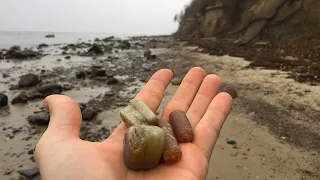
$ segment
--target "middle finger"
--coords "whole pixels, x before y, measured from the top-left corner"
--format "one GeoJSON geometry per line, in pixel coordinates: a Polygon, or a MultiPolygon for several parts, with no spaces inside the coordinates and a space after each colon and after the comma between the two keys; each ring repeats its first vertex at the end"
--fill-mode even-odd
{"type": "Polygon", "coordinates": [[[168,117],[171,112],[175,110],[183,110],[185,113],[189,108],[190,106],[197,93],[202,82],[206,75],[205,71],[201,68],[200,67],[196,67],[189,70],[189,71],[183,80],[177,91],[175,93],[171,100],[169,101],[162,115],[162,117],[168,117]]]}

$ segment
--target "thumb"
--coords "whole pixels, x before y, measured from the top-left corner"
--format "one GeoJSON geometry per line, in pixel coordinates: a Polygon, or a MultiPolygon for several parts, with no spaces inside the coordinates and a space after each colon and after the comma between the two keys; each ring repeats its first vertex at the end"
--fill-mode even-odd
{"type": "Polygon", "coordinates": [[[49,111],[50,115],[50,122],[47,131],[49,132],[47,133],[52,133],[56,136],[71,137],[79,137],[80,129],[82,121],[82,118],[80,109],[78,105],[75,101],[68,97],[63,95],[53,95],[46,97],[43,102],[43,105],[46,110],[49,111]]]}

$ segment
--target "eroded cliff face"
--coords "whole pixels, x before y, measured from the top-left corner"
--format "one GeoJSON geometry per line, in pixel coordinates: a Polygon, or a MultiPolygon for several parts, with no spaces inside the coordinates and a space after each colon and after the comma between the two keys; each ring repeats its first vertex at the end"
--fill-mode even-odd
{"type": "MultiPolygon", "coordinates": [[[[320,0],[212,0],[206,4],[205,10],[201,13],[191,16],[186,13],[182,19],[177,35],[181,37],[195,38],[200,37],[217,37],[233,39],[240,43],[246,43],[257,40],[262,40],[267,39],[272,41],[284,39],[299,35],[315,35],[320,33],[320,0]]],[[[202,0],[194,0],[198,2],[202,0]]],[[[192,3],[190,7],[192,9],[192,3]]]]}

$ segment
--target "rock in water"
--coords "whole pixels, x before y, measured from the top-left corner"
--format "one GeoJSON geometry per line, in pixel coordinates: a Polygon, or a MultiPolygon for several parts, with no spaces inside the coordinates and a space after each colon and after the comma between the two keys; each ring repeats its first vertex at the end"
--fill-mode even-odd
{"type": "Polygon", "coordinates": [[[16,104],[21,103],[23,104],[28,102],[28,98],[25,92],[23,92],[21,93],[15,97],[14,98],[13,97],[12,104],[16,104]]]}
{"type": "Polygon", "coordinates": [[[30,87],[35,85],[39,83],[40,81],[38,76],[34,74],[27,74],[25,75],[20,77],[20,79],[18,83],[19,87],[30,87]]]}
{"type": "Polygon", "coordinates": [[[48,125],[50,120],[50,114],[47,112],[42,112],[32,115],[28,116],[27,118],[29,122],[29,123],[33,124],[44,125],[48,125]]]}
{"type": "Polygon", "coordinates": [[[8,105],[8,98],[5,94],[1,93],[0,94],[0,108],[4,107],[8,105]]]}
{"type": "Polygon", "coordinates": [[[123,153],[125,165],[129,168],[133,170],[143,171],[144,170],[149,170],[153,168],[158,165],[161,159],[163,151],[165,139],[165,135],[163,130],[156,126],[148,126],[143,125],[139,126],[133,126],[129,128],[126,132],[124,139],[124,149],[123,153]]]}
{"type": "Polygon", "coordinates": [[[60,94],[62,91],[62,86],[58,84],[45,84],[41,86],[37,89],[37,91],[45,96],[48,96],[54,94],[60,94]]]}
{"type": "Polygon", "coordinates": [[[144,104],[145,103],[140,100],[135,98],[129,101],[129,105],[120,111],[120,116],[123,121],[126,125],[127,127],[139,125],[157,125],[157,118],[155,114],[150,110],[148,106],[144,104]]]}
{"type": "Polygon", "coordinates": [[[53,34],[48,34],[44,37],[49,38],[54,38],[56,36],[53,34]]]}

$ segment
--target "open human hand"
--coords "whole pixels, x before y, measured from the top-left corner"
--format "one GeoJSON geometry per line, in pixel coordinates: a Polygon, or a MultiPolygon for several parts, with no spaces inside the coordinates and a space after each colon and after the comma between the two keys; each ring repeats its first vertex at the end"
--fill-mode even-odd
{"type": "MultiPolygon", "coordinates": [[[[178,163],[171,165],[165,164],[161,164],[149,171],[132,171],[125,166],[123,159],[123,142],[126,126],[122,122],[104,142],[90,142],[82,140],[79,137],[82,119],[80,109],[76,102],[66,96],[58,95],[54,95],[47,97],[44,101],[44,106],[50,113],[50,124],[38,143],[35,152],[35,158],[40,170],[41,176],[43,180],[64,180],[68,179],[77,180],[110,180],[114,179],[118,180],[127,179],[167,179],[165,180],[178,179],[190,180],[197,179],[205,179],[207,174],[209,160],[223,124],[229,114],[232,104],[232,99],[230,95],[226,93],[218,93],[221,83],[220,77],[213,75],[207,75],[203,69],[197,67],[191,69],[187,74],[171,100],[168,103],[161,117],[168,117],[171,112],[178,109],[186,112],[195,133],[194,139],[192,143],[179,144],[183,155],[178,163]]],[[[155,73],[136,97],[141,100],[154,112],[156,112],[162,100],[165,91],[170,82],[173,77],[173,71],[166,69],[162,69],[155,73]]]]}

